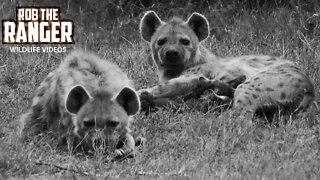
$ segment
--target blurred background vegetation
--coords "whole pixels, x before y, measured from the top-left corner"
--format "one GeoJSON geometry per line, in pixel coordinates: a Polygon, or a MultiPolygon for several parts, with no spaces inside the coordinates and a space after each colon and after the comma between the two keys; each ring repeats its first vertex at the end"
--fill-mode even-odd
{"type": "MultiPolygon", "coordinates": [[[[208,18],[210,25],[210,36],[203,44],[218,56],[235,56],[247,54],[264,54],[276,56],[293,60],[316,82],[320,81],[318,77],[320,70],[320,0],[99,0],[95,1],[85,0],[6,0],[0,2],[0,17],[3,19],[15,19],[16,7],[30,7],[34,6],[49,7],[60,7],[61,19],[74,20],[75,30],[75,46],[63,45],[69,48],[78,47],[99,53],[105,53],[111,51],[113,55],[110,59],[114,59],[119,66],[118,56],[128,53],[129,57],[138,63],[147,62],[152,66],[149,50],[145,43],[141,40],[139,32],[139,22],[144,13],[148,10],[155,10],[164,21],[175,15],[185,19],[193,12],[198,12],[203,14],[208,18]],[[141,54],[136,57],[135,54],[141,54]]],[[[4,49],[7,53],[9,46],[4,45],[0,49],[4,49]]]]}
{"type": "MultiPolygon", "coordinates": [[[[175,15],[186,19],[194,11],[202,13],[209,19],[211,26],[211,35],[220,40],[230,40],[230,34],[234,29],[234,25],[238,26],[243,33],[248,33],[247,30],[254,31],[253,36],[257,36],[259,41],[261,35],[259,29],[265,28],[267,33],[273,33],[273,31],[282,31],[293,36],[300,32],[305,36],[319,36],[319,6],[320,4],[318,0],[103,0],[99,1],[81,0],[59,0],[55,1],[49,0],[37,0],[33,1],[27,0],[22,1],[14,0],[5,0],[0,3],[1,17],[4,19],[11,19],[15,18],[15,7],[20,6],[57,6],[61,8],[61,17],[65,19],[70,19],[75,22],[76,42],[88,46],[88,43],[95,45],[98,43],[108,44],[114,47],[125,41],[135,41],[140,40],[138,30],[139,21],[144,12],[148,10],[155,10],[162,18],[166,19],[175,15]],[[277,16],[279,21],[281,21],[279,29],[274,29],[273,23],[277,23],[272,16],[277,16]],[[89,42],[90,39],[96,42],[89,42]]],[[[237,42],[246,41],[246,37],[238,37],[237,42]]],[[[268,45],[268,42],[256,42],[257,44],[268,45]]]]}
{"type": "MultiPolygon", "coordinates": [[[[133,132],[140,134],[148,140],[147,145],[142,147],[134,161],[119,163],[105,163],[100,157],[83,159],[64,154],[57,153],[56,148],[48,145],[45,137],[38,145],[24,145],[16,142],[16,119],[30,106],[34,91],[47,74],[55,69],[67,53],[10,53],[9,48],[13,45],[0,45],[0,178],[13,176],[20,177],[38,176],[52,176],[61,177],[63,172],[53,167],[41,166],[34,163],[40,159],[69,167],[73,166],[81,172],[91,171],[106,178],[114,176],[122,178],[143,177],[137,173],[138,171],[155,173],[155,177],[167,179],[162,173],[170,174],[174,170],[195,178],[189,179],[227,179],[231,177],[252,177],[242,179],[260,179],[256,177],[275,179],[302,179],[319,177],[319,146],[319,113],[305,113],[295,119],[292,124],[278,127],[266,128],[248,124],[246,119],[235,118],[230,112],[217,113],[187,112],[180,114],[164,111],[147,116],[139,114],[135,121],[133,132]]],[[[92,51],[102,57],[114,62],[122,68],[135,83],[138,89],[157,85],[156,69],[151,60],[149,47],[139,36],[139,22],[146,10],[155,10],[164,21],[175,15],[185,19],[193,12],[203,13],[208,19],[210,24],[210,36],[203,44],[218,56],[234,56],[246,54],[264,54],[282,57],[294,61],[311,78],[315,85],[318,103],[320,103],[319,95],[320,85],[320,0],[172,0],[69,0],[0,0],[0,19],[15,19],[16,7],[40,6],[44,7],[57,6],[61,8],[61,18],[75,21],[75,45],[62,45],[72,49],[77,46],[92,51]]],[[[74,175],[63,179],[77,179],[74,175]]],[[[145,175],[145,179],[152,179],[145,175]]]]}

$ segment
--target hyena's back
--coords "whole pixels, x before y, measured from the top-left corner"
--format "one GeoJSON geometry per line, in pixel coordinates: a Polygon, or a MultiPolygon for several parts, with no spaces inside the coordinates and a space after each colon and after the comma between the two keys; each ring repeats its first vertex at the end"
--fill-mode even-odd
{"type": "Polygon", "coordinates": [[[45,130],[49,129],[58,133],[65,133],[66,129],[71,127],[72,121],[72,117],[66,110],[65,101],[68,91],[73,87],[77,85],[82,85],[89,93],[102,90],[107,92],[114,97],[125,87],[133,87],[132,82],[127,78],[126,74],[122,72],[120,68],[113,64],[107,61],[99,59],[97,56],[80,51],[76,51],[67,56],[66,58],[55,71],[50,73],[37,89],[33,99],[31,108],[21,117],[22,125],[22,137],[29,137],[40,133],[45,130]]]}
{"type": "Polygon", "coordinates": [[[299,110],[305,111],[314,100],[315,96],[315,92],[314,87],[309,78],[297,67],[292,64],[282,64],[261,72],[249,78],[243,83],[239,85],[235,91],[234,96],[234,105],[236,108],[245,109],[252,112],[265,112],[265,115],[272,114],[280,109],[285,112],[295,112],[299,110]]]}

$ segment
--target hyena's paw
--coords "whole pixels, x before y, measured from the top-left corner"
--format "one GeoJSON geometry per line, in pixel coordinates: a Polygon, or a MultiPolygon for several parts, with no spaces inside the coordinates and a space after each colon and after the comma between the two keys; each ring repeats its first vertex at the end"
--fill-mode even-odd
{"type": "MultiPolygon", "coordinates": [[[[122,148],[118,148],[120,149],[116,149],[113,153],[112,155],[111,153],[111,161],[116,161],[121,160],[119,161],[130,158],[134,158],[135,156],[135,150],[128,148],[130,149],[122,148]]],[[[135,147],[141,146],[145,143],[146,139],[142,137],[137,137],[135,140],[135,147]]]]}
{"type": "Polygon", "coordinates": [[[235,79],[228,82],[229,86],[230,86],[235,89],[239,86],[237,85],[239,85],[245,82],[246,80],[246,76],[243,75],[235,79]]]}
{"type": "Polygon", "coordinates": [[[146,139],[141,136],[139,136],[133,139],[132,135],[127,141],[127,144],[121,144],[125,142],[120,141],[122,142],[117,146],[121,146],[113,152],[110,156],[110,160],[113,161],[119,161],[130,158],[134,158],[135,156],[135,147],[142,146],[146,141],[146,139]]]}
{"type": "Polygon", "coordinates": [[[223,104],[230,103],[232,101],[232,97],[221,95],[219,95],[213,91],[211,92],[206,93],[202,96],[201,97],[202,100],[209,100],[213,102],[217,102],[219,104],[223,104]]]}
{"type": "Polygon", "coordinates": [[[116,149],[113,153],[112,155],[111,153],[111,161],[119,161],[130,158],[134,158],[135,157],[135,153],[133,149],[127,149],[119,148],[121,149],[116,149]]]}
{"type": "Polygon", "coordinates": [[[146,91],[145,91],[141,93],[140,94],[140,102],[141,108],[140,106],[141,111],[147,111],[153,108],[154,108],[155,105],[154,104],[155,97],[150,93],[146,91]]]}
{"type": "Polygon", "coordinates": [[[214,91],[214,95],[219,99],[221,95],[222,100],[226,99],[223,97],[227,97],[232,98],[234,94],[234,88],[227,83],[217,80],[211,80],[204,77],[200,77],[199,80],[201,82],[203,90],[201,91],[205,91],[203,93],[208,90],[212,90],[214,91]]]}

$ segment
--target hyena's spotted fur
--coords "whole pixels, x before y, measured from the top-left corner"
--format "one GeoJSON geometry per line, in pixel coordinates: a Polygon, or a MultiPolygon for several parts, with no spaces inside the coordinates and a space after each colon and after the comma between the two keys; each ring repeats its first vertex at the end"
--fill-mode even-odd
{"type": "Polygon", "coordinates": [[[254,112],[264,107],[264,106],[278,108],[302,109],[306,109],[314,99],[314,88],[309,78],[296,66],[292,62],[280,58],[263,55],[251,55],[228,58],[221,58],[214,55],[199,43],[209,37],[209,24],[206,18],[202,15],[198,13],[194,13],[185,21],[175,17],[167,22],[162,21],[154,11],[147,11],[143,17],[140,24],[140,30],[143,39],[149,42],[153,59],[158,69],[160,85],[140,91],[142,102],[147,101],[141,105],[152,106],[163,105],[169,102],[174,97],[180,96],[185,97],[199,90],[199,85],[203,84],[210,89],[224,89],[216,97],[230,97],[226,99],[233,99],[233,106],[248,111],[254,112]],[[164,102],[158,99],[164,98],[168,100],[164,102]],[[199,80],[202,78],[207,80],[205,81],[199,80]],[[158,100],[162,103],[157,104],[158,100]]]}
{"type": "Polygon", "coordinates": [[[115,151],[120,155],[124,152],[133,152],[135,143],[133,138],[130,134],[130,121],[133,115],[139,111],[140,102],[132,83],[121,69],[115,65],[92,54],[80,51],[75,51],[64,59],[56,70],[50,73],[37,89],[30,109],[21,117],[22,127],[22,138],[30,138],[48,129],[59,138],[73,137],[78,142],[91,143],[90,140],[96,131],[100,130],[102,136],[105,140],[112,139],[117,131],[119,143],[125,144],[120,148],[115,151]]]}

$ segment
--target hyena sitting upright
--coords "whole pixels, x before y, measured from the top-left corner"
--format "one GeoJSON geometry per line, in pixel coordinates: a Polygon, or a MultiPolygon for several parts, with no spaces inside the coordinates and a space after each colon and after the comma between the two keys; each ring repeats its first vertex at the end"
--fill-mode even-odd
{"type": "Polygon", "coordinates": [[[123,146],[115,150],[114,154],[119,157],[133,153],[135,145],[134,139],[130,134],[130,120],[139,110],[140,102],[131,82],[126,75],[115,65],[94,55],[80,51],[74,51],[64,60],[56,70],[50,73],[37,89],[33,99],[31,108],[21,117],[22,129],[22,138],[27,139],[45,131],[50,131],[59,139],[67,139],[73,143],[72,147],[76,145],[81,147],[92,148],[92,143],[94,143],[94,137],[100,137],[105,142],[116,141],[123,146]]]}
{"type": "Polygon", "coordinates": [[[214,55],[199,43],[209,37],[209,24],[206,18],[202,15],[198,13],[194,13],[185,21],[175,17],[167,22],[162,21],[154,11],[147,11],[140,22],[140,30],[142,38],[150,44],[153,59],[157,67],[160,81],[160,85],[147,89],[140,90],[140,96],[143,110],[149,106],[161,106],[172,102],[178,104],[174,101],[176,97],[188,97],[201,89],[201,93],[204,87],[211,89],[218,89],[218,93],[214,96],[227,100],[232,98],[234,107],[254,113],[259,110],[264,109],[276,109],[281,108],[294,111],[299,110],[305,110],[311,103],[314,99],[314,88],[309,78],[295,65],[291,62],[280,58],[262,55],[251,55],[228,58],[221,58],[214,55]]]}

